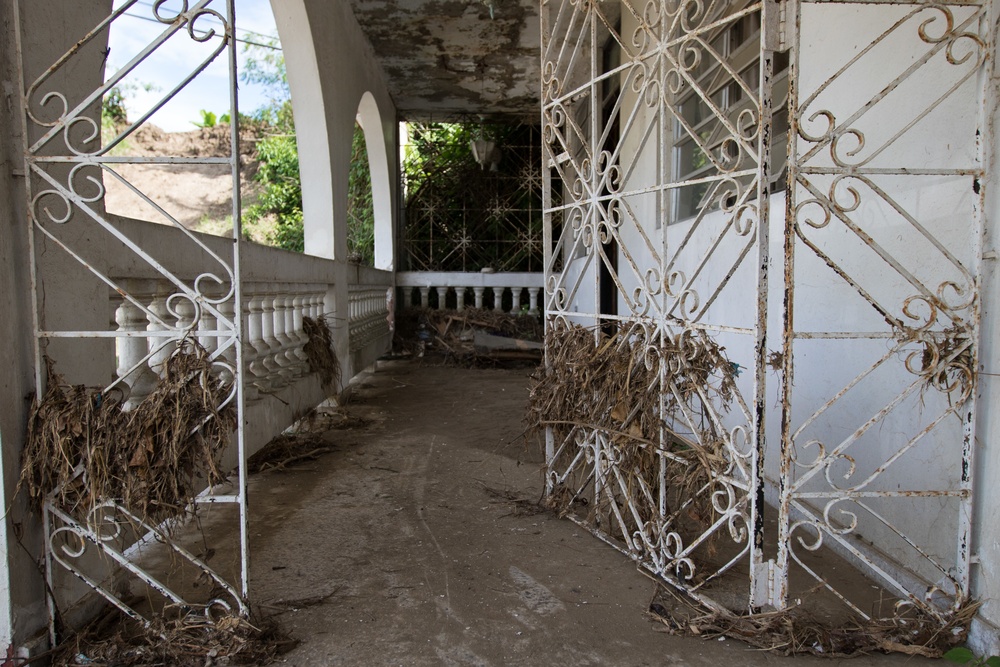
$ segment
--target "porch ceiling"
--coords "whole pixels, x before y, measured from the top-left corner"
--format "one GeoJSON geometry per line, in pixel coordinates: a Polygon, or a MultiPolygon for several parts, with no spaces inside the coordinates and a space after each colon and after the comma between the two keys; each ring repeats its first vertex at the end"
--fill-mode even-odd
{"type": "Polygon", "coordinates": [[[478,0],[351,0],[355,16],[371,43],[385,73],[400,116],[408,120],[446,120],[467,115],[514,116],[534,123],[539,118],[539,32],[537,0],[493,0],[494,8],[492,20],[489,7],[478,0]]]}

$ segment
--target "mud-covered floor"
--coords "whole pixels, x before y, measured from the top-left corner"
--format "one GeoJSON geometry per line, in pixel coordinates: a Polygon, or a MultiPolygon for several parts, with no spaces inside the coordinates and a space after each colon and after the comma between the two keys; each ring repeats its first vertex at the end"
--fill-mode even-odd
{"type": "MultiPolygon", "coordinates": [[[[521,437],[529,370],[462,369],[386,360],[358,380],[348,410],[355,419],[322,435],[336,449],[320,458],[251,477],[252,597],[301,643],[281,659],[288,665],[694,665],[833,664],[820,658],[781,658],[733,641],[670,636],[646,615],[654,584],[622,555],[572,524],[510,500],[539,498],[541,453],[521,437]]],[[[851,660],[851,665],[917,665],[931,662],[923,658],[878,655],[851,660]]]]}

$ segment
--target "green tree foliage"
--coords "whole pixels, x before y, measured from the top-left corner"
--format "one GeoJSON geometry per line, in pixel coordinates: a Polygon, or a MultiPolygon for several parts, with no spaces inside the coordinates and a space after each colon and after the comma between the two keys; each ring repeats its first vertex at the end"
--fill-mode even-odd
{"type": "Polygon", "coordinates": [[[199,128],[214,128],[219,122],[218,116],[213,112],[203,109],[199,111],[201,118],[200,122],[196,121],[192,121],[192,124],[199,128]]]}
{"type": "Polygon", "coordinates": [[[125,104],[125,94],[120,86],[115,86],[107,91],[102,101],[102,124],[109,123],[113,125],[124,124],[128,122],[125,104]]]}
{"type": "MultiPolygon", "coordinates": [[[[283,55],[280,50],[246,45],[247,59],[240,77],[244,82],[267,86],[273,101],[254,112],[252,123],[256,124],[265,136],[257,143],[257,154],[260,165],[256,178],[263,188],[257,201],[244,209],[243,226],[247,233],[267,228],[267,233],[254,233],[258,237],[263,236],[271,245],[302,253],[304,246],[304,234],[301,181],[294,124],[283,55]]],[[[352,156],[348,187],[348,251],[352,259],[370,265],[374,262],[374,221],[370,174],[363,132],[356,125],[352,145],[352,156]]]]}
{"type": "Polygon", "coordinates": [[[349,257],[356,262],[370,266],[374,266],[374,212],[370,170],[364,133],[360,125],[355,124],[352,146],[352,154],[348,188],[348,236],[347,240],[349,257]]]}
{"type": "MultiPolygon", "coordinates": [[[[260,140],[257,144],[257,152],[260,165],[255,179],[264,186],[256,203],[246,207],[243,213],[243,225],[247,232],[271,222],[272,227],[265,237],[272,245],[301,253],[304,248],[304,236],[301,183],[297,149],[293,126],[279,127],[268,123],[269,129],[283,129],[292,131],[276,132],[260,140]]],[[[283,106],[289,106],[287,111],[273,110],[275,118],[283,118],[290,124],[290,102],[286,101],[283,106]]]]}

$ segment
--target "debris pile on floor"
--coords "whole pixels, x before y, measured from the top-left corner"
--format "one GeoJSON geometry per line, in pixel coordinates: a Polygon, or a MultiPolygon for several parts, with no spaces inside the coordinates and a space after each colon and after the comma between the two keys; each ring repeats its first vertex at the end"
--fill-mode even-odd
{"type": "Polygon", "coordinates": [[[407,309],[397,314],[395,336],[393,346],[395,352],[422,357],[430,353],[439,353],[449,362],[465,365],[487,363],[510,362],[539,363],[543,355],[543,325],[537,316],[522,314],[515,315],[483,309],[470,309],[459,311],[424,309],[407,309]]]}
{"type": "Polygon", "coordinates": [[[143,627],[116,609],[112,609],[50,653],[54,667],[101,666],[128,667],[159,665],[178,667],[212,667],[218,665],[266,665],[274,661],[276,657],[292,649],[298,642],[280,631],[270,618],[260,621],[225,615],[212,619],[202,615],[190,614],[167,620],[158,618],[148,627],[143,627]]]}
{"type": "Polygon", "coordinates": [[[340,408],[333,410],[324,409],[312,411],[293,428],[273,439],[247,460],[247,469],[250,474],[271,470],[283,470],[292,465],[316,459],[322,455],[336,450],[339,445],[322,436],[328,431],[341,431],[366,426],[369,422],[362,418],[351,415],[346,411],[340,408]]]}
{"type": "Polygon", "coordinates": [[[706,639],[725,637],[737,639],[757,648],[783,655],[808,654],[830,658],[852,657],[877,652],[915,655],[939,659],[950,648],[965,641],[969,624],[976,613],[980,603],[968,603],[942,623],[942,619],[929,616],[915,608],[899,613],[878,614],[886,617],[868,619],[854,618],[836,627],[815,617],[802,605],[781,611],[762,612],[751,615],[712,610],[691,598],[677,594],[660,584],[649,608],[649,615],[664,625],[670,634],[696,636],[706,639]]]}

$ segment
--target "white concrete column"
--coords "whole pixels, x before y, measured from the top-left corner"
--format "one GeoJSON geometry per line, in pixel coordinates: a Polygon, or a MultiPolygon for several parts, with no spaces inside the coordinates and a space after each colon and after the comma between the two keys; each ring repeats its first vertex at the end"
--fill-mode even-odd
{"type": "Polygon", "coordinates": [[[287,284],[282,286],[285,292],[282,298],[284,306],[284,335],[287,340],[287,344],[284,350],[284,355],[289,363],[289,368],[294,377],[300,377],[306,373],[297,353],[297,349],[300,344],[295,323],[295,285],[287,284]]]}
{"type": "Polygon", "coordinates": [[[483,309],[485,287],[473,287],[474,297],[474,305],[476,309],[483,309]]]}
{"type": "Polygon", "coordinates": [[[465,302],[466,292],[467,288],[463,287],[455,287],[456,299],[456,311],[463,311],[465,307],[465,302]]]}
{"type": "Polygon", "coordinates": [[[291,361],[287,358],[286,353],[290,345],[290,340],[285,332],[286,322],[286,309],[285,297],[282,291],[285,287],[280,284],[271,284],[271,301],[273,309],[272,315],[273,319],[273,338],[276,342],[276,346],[272,347],[272,351],[274,363],[278,366],[277,371],[282,377],[285,383],[289,383],[294,376],[291,361]]]}
{"type": "Polygon", "coordinates": [[[309,296],[305,291],[308,288],[304,285],[300,285],[296,287],[296,291],[292,301],[293,325],[294,338],[296,342],[294,348],[294,353],[302,374],[308,373],[308,360],[304,350],[304,345],[308,342],[308,338],[305,333],[303,323],[303,319],[306,314],[309,296]]]}
{"type": "Polygon", "coordinates": [[[438,310],[446,310],[446,301],[447,293],[449,288],[447,286],[443,287],[435,287],[438,297],[438,310]]]}
{"type": "Polygon", "coordinates": [[[419,307],[429,308],[429,295],[430,287],[419,287],[420,300],[419,307]]]}
{"type": "Polygon", "coordinates": [[[177,326],[185,337],[184,340],[185,344],[184,351],[188,351],[186,345],[188,340],[193,340],[191,333],[196,326],[195,318],[197,313],[194,303],[187,298],[183,296],[173,300],[171,304],[177,315],[177,326]]]}
{"type": "MultiPolygon", "coordinates": [[[[268,381],[273,389],[288,386],[287,373],[282,373],[283,369],[278,359],[281,353],[282,343],[276,334],[277,319],[276,312],[276,298],[275,287],[274,283],[266,283],[261,286],[262,292],[262,314],[261,318],[263,342],[267,345],[268,353],[262,357],[261,361],[268,371],[268,381]]],[[[281,321],[283,326],[283,315],[281,321]]]]}
{"type": "Polygon", "coordinates": [[[492,289],[494,296],[494,303],[493,310],[497,312],[502,312],[502,299],[503,293],[505,288],[501,287],[493,287],[492,289]]]}

